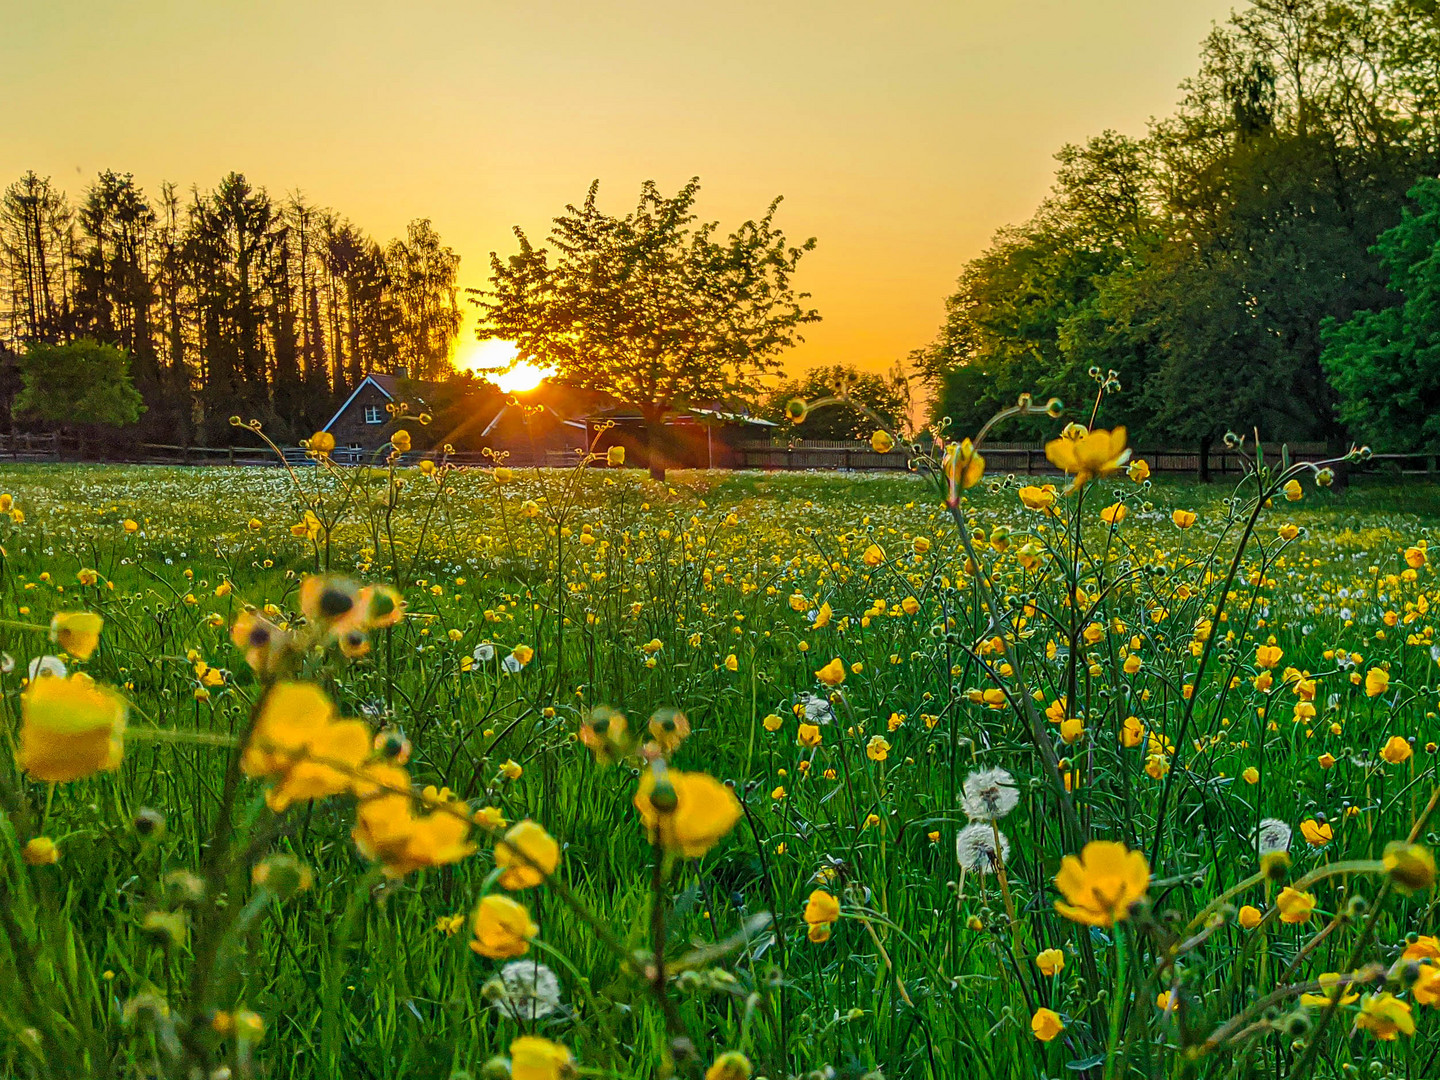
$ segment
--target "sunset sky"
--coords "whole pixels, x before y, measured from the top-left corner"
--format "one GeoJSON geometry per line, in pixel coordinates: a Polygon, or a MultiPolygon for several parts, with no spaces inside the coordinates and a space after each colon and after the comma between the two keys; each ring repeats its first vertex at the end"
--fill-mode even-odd
{"type": "Polygon", "coordinates": [[[410,2],[229,0],[0,0],[0,184],[33,167],[76,195],[100,168],[130,171],[152,192],[162,180],[207,187],[233,168],[280,196],[296,189],[348,216],[383,241],[424,215],[462,255],[462,285],[484,285],[490,250],[510,251],[515,223],[540,238],[554,215],[598,177],[604,207],[623,213],[647,177],[672,190],[694,174],[703,179],[700,212],[728,227],[759,213],[776,193],[787,199],[779,221],[794,239],[820,238],[798,277],[825,318],[787,360],[792,369],[838,361],[880,369],[934,337],[952,281],[998,227],[1027,217],[1050,184],[1055,149],[1109,127],[1140,134],[1148,116],[1169,112],[1212,21],[1226,17],[1232,0],[891,0],[885,4],[836,0],[642,3],[611,0],[414,0],[410,2]]]}

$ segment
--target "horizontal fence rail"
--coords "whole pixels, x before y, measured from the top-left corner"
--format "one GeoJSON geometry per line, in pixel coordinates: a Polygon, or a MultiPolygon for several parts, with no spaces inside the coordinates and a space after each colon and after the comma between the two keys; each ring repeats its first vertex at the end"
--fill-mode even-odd
{"type": "MultiPolygon", "coordinates": [[[[0,434],[0,459],[20,462],[97,461],[117,464],[275,466],[282,462],[265,446],[205,447],[155,443],[109,445],[88,443],[68,434],[0,434]]],[[[770,471],[900,472],[909,469],[908,457],[899,449],[886,454],[876,453],[868,442],[814,441],[789,443],[739,442],[730,447],[734,469],[770,471]]],[[[1009,443],[988,443],[982,447],[988,473],[1060,476],[1040,446],[1009,443]]],[[[1351,470],[1391,475],[1435,477],[1440,474],[1440,453],[1395,453],[1377,454],[1351,470]]],[[[1201,459],[1197,449],[1135,448],[1132,457],[1145,459],[1152,473],[1159,475],[1197,475],[1201,459]]],[[[581,456],[576,450],[513,448],[503,460],[508,467],[572,468],[581,456]]],[[[401,456],[402,464],[413,465],[424,459],[444,460],[461,467],[492,467],[495,459],[485,453],[465,452],[444,456],[436,451],[417,451],[401,456]]],[[[1219,448],[1208,455],[1209,472],[1215,476],[1241,476],[1248,467],[1242,455],[1219,448]]],[[[340,465],[379,464],[385,460],[384,453],[336,448],[331,457],[340,465]]],[[[1289,448],[1292,461],[1321,461],[1338,455],[1316,444],[1298,444],[1289,448]]],[[[302,447],[284,448],[284,462],[295,467],[315,464],[302,447]]]]}

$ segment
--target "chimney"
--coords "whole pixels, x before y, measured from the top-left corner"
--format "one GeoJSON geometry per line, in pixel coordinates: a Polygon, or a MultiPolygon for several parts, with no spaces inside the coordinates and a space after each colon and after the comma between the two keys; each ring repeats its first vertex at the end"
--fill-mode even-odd
{"type": "Polygon", "coordinates": [[[393,374],[395,378],[403,380],[409,380],[409,367],[400,364],[393,369],[393,374]]]}

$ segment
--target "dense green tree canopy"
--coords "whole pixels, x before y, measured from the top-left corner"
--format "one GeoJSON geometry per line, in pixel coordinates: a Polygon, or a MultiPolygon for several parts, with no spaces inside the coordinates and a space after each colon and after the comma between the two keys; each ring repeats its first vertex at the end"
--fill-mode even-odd
{"type": "Polygon", "coordinates": [[[1409,193],[1417,207],[1406,210],[1400,224],[1382,234],[1375,248],[1389,276],[1389,285],[1400,302],[1380,309],[1359,311],[1347,321],[1327,320],[1321,332],[1325,348],[1321,361],[1338,395],[1340,417],[1356,435],[1377,450],[1440,450],[1440,180],[1426,178],[1409,193]]]}
{"type": "Polygon", "coordinates": [[[17,360],[23,385],[13,404],[15,413],[65,427],[92,425],[119,427],[135,423],[145,407],[130,375],[129,358],[124,350],[89,339],[81,339],[62,345],[37,344],[22,353],[17,360]]]}
{"type": "Polygon", "coordinates": [[[1440,166],[1435,105],[1440,99],[1440,17],[1435,4],[1418,0],[1257,0],[1210,34],[1176,115],[1154,122],[1143,139],[1108,133],[1061,151],[1054,190],[1031,221],[1003,232],[962,274],[939,338],[920,358],[935,387],[935,413],[968,430],[1025,391],[1064,398],[1071,416],[1088,417],[1096,373],[1115,373],[1119,388],[1105,395],[1099,422],[1127,424],[1138,439],[1205,445],[1231,430],[1274,438],[1341,440],[1359,415],[1356,407],[1337,408],[1336,388],[1321,365],[1321,325],[1386,303],[1385,275],[1374,238],[1398,222],[1407,189],[1440,166]]]}

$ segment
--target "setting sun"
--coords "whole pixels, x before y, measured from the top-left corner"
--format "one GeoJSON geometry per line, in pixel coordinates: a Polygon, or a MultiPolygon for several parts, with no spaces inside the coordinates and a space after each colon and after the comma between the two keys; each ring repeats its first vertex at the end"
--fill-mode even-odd
{"type": "Polygon", "coordinates": [[[496,338],[478,342],[461,352],[456,361],[456,369],[473,372],[488,380],[507,393],[531,391],[546,379],[556,374],[556,369],[549,367],[542,367],[523,361],[517,362],[518,347],[512,342],[496,338]]]}

